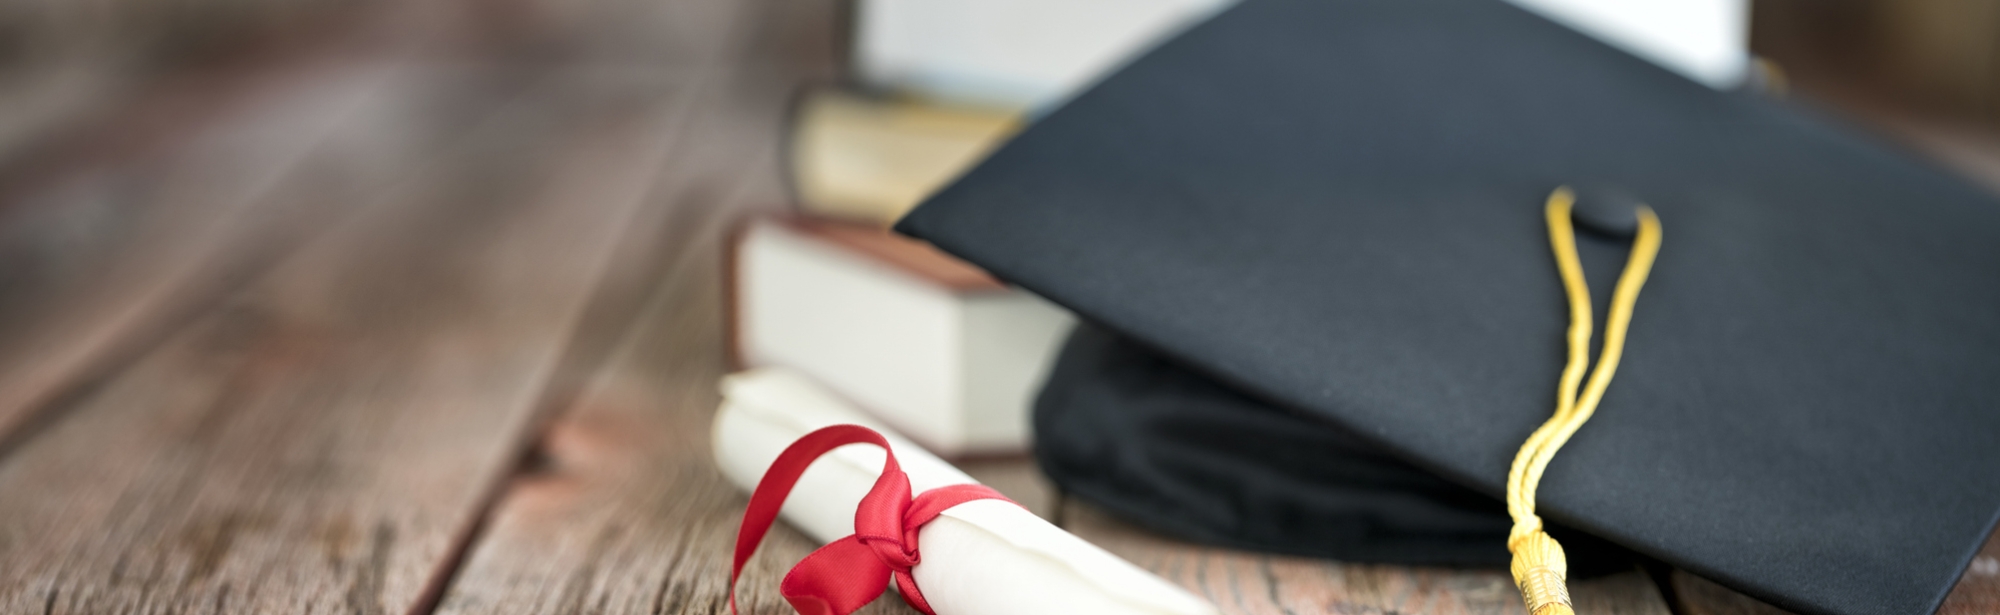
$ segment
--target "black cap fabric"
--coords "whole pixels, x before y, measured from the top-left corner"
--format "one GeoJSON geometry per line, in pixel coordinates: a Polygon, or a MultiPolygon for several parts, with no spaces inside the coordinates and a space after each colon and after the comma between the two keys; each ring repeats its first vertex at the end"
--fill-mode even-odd
{"type": "MultiPolygon", "coordinates": [[[[1505,544],[1512,521],[1499,501],[1407,463],[1372,442],[1322,418],[1265,403],[1220,384],[1134,342],[1084,322],[1068,338],[1034,407],[1035,455],[1043,470],[1062,490],[1153,529],[1192,540],[1233,547],[1371,563],[1460,566],[1506,566],[1511,558],[1505,544]]],[[[1574,578],[1628,571],[1636,564],[1629,552],[1585,534],[1554,526],[1551,533],[1565,546],[1574,578]]]]}
{"type": "MultiPolygon", "coordinates": [[[[1716,92],[1496,0],[1249,0],[1157,49],[1043,119],[897,226],[1255,397],[1322,418],[1438,476],[1498,499],[1517,447],[1553,410],[1568,316],[1542,220],[1543,201],[1558,184],[1609,186],[1651,204],[1665,225],[1664,244],[1638,306],[1623,362],[1597,415],[1555,456],[1536,498],[1543,516],[1807,614],[1917,614],[1935,609],[2000,513],[2000,203],[1955,177],[1806,112],[1750,97],[1716,92]]],[[[1611,235],[1579,245],[1599,306],[1622,265],[1628,241],[1611,235]]]]}

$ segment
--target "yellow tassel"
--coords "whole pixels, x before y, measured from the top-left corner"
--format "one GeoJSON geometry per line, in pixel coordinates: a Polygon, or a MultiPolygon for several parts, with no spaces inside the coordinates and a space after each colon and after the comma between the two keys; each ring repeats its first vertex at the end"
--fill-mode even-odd
{"type": "Polygon", "coordinates": [[[1567,560],[1560,545],[1543,531],[1541,519],[1535,514],[1535,490],[1553,454],[1593,415],[1617,367],[1639,291],[1648,276],[1661,242],[1660,223],[1650,208],[1639,207],[1640,227],[1625,268],[1615,288],[1599,362],[1584,385],[1593,318],[1570,218],[1574,195],[1566,186],[1553,191],[1544,209],[1551,243],[1570,308],[1571,322],[1568,332],[1569,357],[1560,381],[1557,407],[1552,417],[1533,433],[1521,447],[1510,470],[1507,495],[1509,511],[1516,523],[1508,544],[1514,556],[1511,570],[1530,615],[1574,615],[1566,586],[1567,560]]]}

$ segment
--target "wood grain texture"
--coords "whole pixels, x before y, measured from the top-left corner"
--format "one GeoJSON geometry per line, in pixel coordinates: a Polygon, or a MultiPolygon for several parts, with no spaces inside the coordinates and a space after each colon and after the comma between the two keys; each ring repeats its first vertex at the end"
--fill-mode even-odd
{"type": "MultiPolygon", "coordinates": [[[[0,308],[0,442],[18,441],[23,423],[76,388],[101,377],[158,341],[164,334],[323,230],[376,200],[391,185],[410,178],[446,135],[463,128],[461,119],[425,111],[441,97],[437,87],[419,85],[439,75],[406,67],[363,65],[306,74],[290,88],[269,92],[228,119],[171,148],[91,169],[0,207],[0,308]]],[[[0,456],[13,446],[0,444],[0,456]]]]}
{"type": "MultiPolygon", "coordinates": [[[[1353,564],[1314,559],[1260,554],[1191,544],[1166,538],[1121,522],[1088,505],[1073,501],[1063,504],[1062,527],[1205,597],[1226,613],[1244,615],[1326,613],[1347,615],[1422,614],[1520,614],[1526,611],[1507,571],[1496,569],[1451,569],[1353,564]]],[[[1578,614],[1668,615],[1668,607],[1649,578],[1636,571],[1573,583],[1571,588],[1578,614]]]]}
{"type": "Polygon", "coordinates": [[[472,105],[491,105],[494,92],[469,86],[467,79],[497,67],[469,65],[447,53],[468,48],[460,21],[431,15],[441,0],[395,4],[361,3],[335,15],[278,28],[247,28],[206,58],[153,59],[143,74],[118,73],[131,58],[87,58],[45,67],[53,82],[0,96],[0,212],[0,457],[29,435],[22,433],[70,394],[118,369],[190,317],[312,237],[376,198],[383,188],[420,172],[445,138],[465,132],[472,105]]]}
{"type": "MultiPolygon", "coordinates": [[[[508,0],[381,2],[390,36],[268,46],[287,57],[254,59],[270,80],[233,67],[160,87],[165,104],[123,101],[81,111],[63,108],[125,85],[64,81],[21,106],[52,117],[140,111],[76,134],[0,123],[0,517],[0,613],[725,613],[727,561],[745,498],[714,470],[707,432],[725,367],[720,262],[725,230],[743,214],[787,202],[778,162],[788,104],[802,85],[832,80],[840,37],[837,0],[508,0]]],[[[1038,512],[1238,614],[1520,613],[1521,605],[1504,572],[1372,566],[1238,552],[1169,540],[1055,496],[1029,461],[968,461],[964,469],[1038,512]]],[[[783,526],[768,539],[739,592],[745,613],[790,613],[774,591],[781,574],[814,545],[783,526]]],[[[1579,613],[1664,615],[1666,607],[1652,584],[1635,572],[1577,584],[1579,613]]],[[[2000,543],[1989,543],[1940,613],[2000,613],[2000,543]]],[[[1671,584],[1685,615],[1780,612],[1682,572],[1671,584]]],[[[1991,146],[1940,154],[1992,182],[1991,146]]],[[[863,613],[913,613],[890,595],[863,613]]]]}
{"type": "MultiPolygon", "coordinates": [[[[1986,615],[2000,612],[2000,533],[1989,539],[1972,561],[1938,610],[1938,615],[1986,615]]],[[[1789,612],[1684,571],[1674,571],[1672,583],[1685,615],[1785,615],[1789,612]]]]}
{"type": "MultiPolygon", "coordinates": [[[[831,2],[721,1],[681,4],[678,11],[707,17],[713,49],[699,50],[701,90],[650,199],[671,210],[649,234],[662,262],[636,321],[629,321],[603,369],[593,375],[549,426],[526,472],[513,480],[440,605],[439,613],[725,613],[728,560],[744,498],[715,470],[708,444],[710,419],[719,401],[716,384],[724,373],[721,281],[723,239],[740,214],[786,201],[777,163],[788,104],[801,82],[825,78],[830,72],[831,2]]],[[[776,579],[814,546],[805,537],[787,528],[774,532],[747,574],[742,605],[746,614],[790,612],[775,594],[776,579]]],[[[866,613],[897,612],[906,608],[892,599],[873,604],[866,613]]]]}
{"type": "Polygon", "coordinates": [[[1787,615],[1789,612],[1744,595],[1682,570],[1674,570],[1671,584],[1680,604],[1682,615],[1787,615]]]}
{"type": "Polygon", "coordinates": [[[480,118],[413,181],[398,184],[358,215],[335,226],[76,402],[63,418],[0,462],[0,611],[59,613],[407,612],[424,610],[498,480],[511,472],[537,402],[593,289],[657,169],[668,113],[683,90],[672,85],[508,73],[430,111],[480,118]]]}

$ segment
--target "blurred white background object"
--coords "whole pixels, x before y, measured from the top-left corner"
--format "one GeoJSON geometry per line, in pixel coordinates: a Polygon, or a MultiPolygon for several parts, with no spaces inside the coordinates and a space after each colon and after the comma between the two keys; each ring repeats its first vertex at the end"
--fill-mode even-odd
{"type": "Polygon", "coordinates": [[[1749,63],[1748,43],[1749,11],[1748,0],[1508,0],[1523,7],[1700,82],[1721,90],[1740,84],[1749,63]]]}
{"type": "MultiPolygon", "coordinates": [[[[948,103],[1036,110],[1060,103],[1146,49],[1233,4],[1234,0],[859,0],[853,57],[855,71],[866,85],[948,103]]],[[[1741,80],[1747,65],[1748,0],[1509,0],[1524,7],[1715,88],[1733,87],[1741,80]]]]}
{"type": "Polygon", "coordinates": [[[860,78],[869,85],[917,93],[943,102],[1016,108],[1035,108],[1056,102],[1087,86],[1128,59],[1188,25],[1230,4],[1230,0],[859,0],[853,61],[860,78]]]}

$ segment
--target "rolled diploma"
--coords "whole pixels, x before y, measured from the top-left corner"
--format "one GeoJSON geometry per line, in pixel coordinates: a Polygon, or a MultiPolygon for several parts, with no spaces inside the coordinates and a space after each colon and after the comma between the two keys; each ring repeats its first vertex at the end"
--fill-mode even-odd
{"type": "MultiPolygon", "coordinates": [[[[953,507],[919,531],[920,563],[911,571],[918,586],[939,615],[1013,615],[1055,613],[1213,615],[1213,606],[1180,588],[1049,523],[1012,503],[983,499],[953,507]]],[[[864,416],[841,399],[800,375],[772,367],[734,374],[723,380],[724,401],[713,427],[713,449],[722,472],[741,489],[752,491],[768,467],[790,443],[814,430],[836,424],[858,424],[880,431],[891,443],[916,493],[948,484],[977,483],[971,477],[864,416]]],[[[881,472],[884,454],[872,445],[848,445],[830,453],[809,466],[783,506],[780,517],[822,544],[852,534],[856,507],[881,472]]]]}

